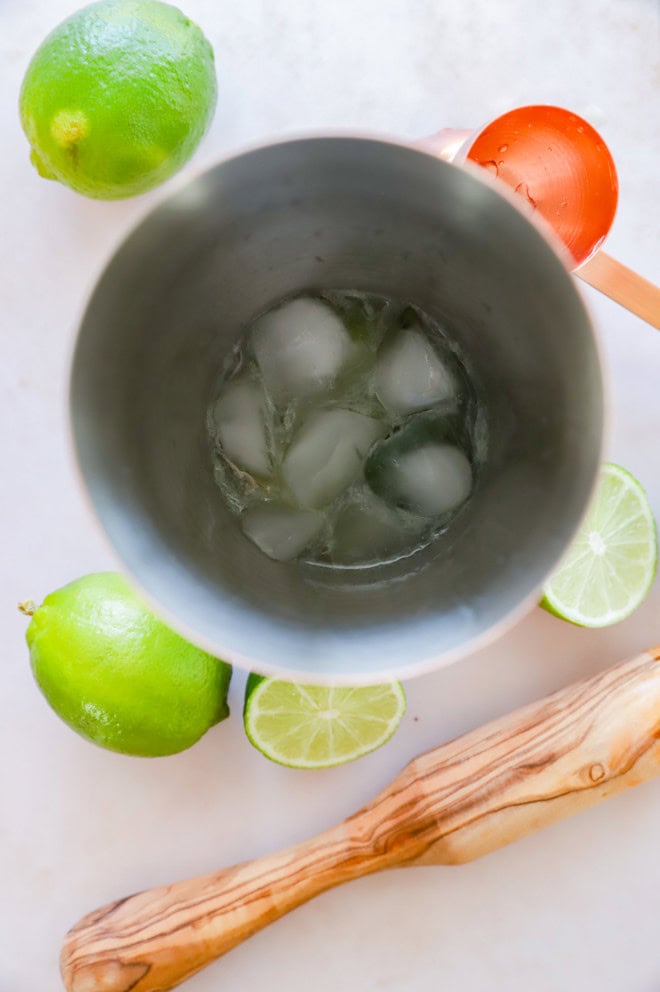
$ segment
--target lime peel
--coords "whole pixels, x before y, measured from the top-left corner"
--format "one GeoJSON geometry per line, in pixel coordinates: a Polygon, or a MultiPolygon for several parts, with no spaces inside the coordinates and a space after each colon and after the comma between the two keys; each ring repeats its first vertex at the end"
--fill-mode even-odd
{"type": "Polygon", "coordinates": [[[48,595],[37,609],[30,600],[18,605],[21,611],[32,617],[26,633],[35,680],[53,710],[78,734],[105,748],[127,754],[152,757],[176,753],[194,744],[208,729],[229,715],[227,696],[232,671],[231,666],[187,642],[168,627],[143,604],[121,574],[109,572],[84,576],[48,595]]]}
{"type": "Polygon", "coordinates": [[[33,55],[22,83],[19,104],[21,122],[31,148],[31,161],[42,177],[57,180],[86,196],[102,199],[120,199],[148,191],[175,174],[192,155],[210,125],[216,107],[217,89],[213,49],[201,29],[174,6],[155,0],[101,0],[80,9],[56,26],[33,55]]]}
{"type": "Polygon", "coordinates": [[[52,121],[50,130],[53,137],[58,144],[65,148],[70,148],[75,145],[88,135],[90,128],[89,118],[82,110],[74,111],[61,110],[57,113],[52,121]]]}

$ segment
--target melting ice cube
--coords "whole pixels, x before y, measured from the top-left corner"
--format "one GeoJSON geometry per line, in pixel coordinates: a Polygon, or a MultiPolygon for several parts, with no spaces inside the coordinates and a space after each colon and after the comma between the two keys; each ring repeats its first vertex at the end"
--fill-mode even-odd
{"type": "Polygon", "coordinates": [[[351,356],[355,348],[341,320],[330,306],[316,299],[298,298],[275,309],[258,319],[253,328],[253,349],[267,389],[276,402],[285,402],[292,398],[308,396],[329,388],[351,356]]]}
{"type": "Polygon", "coordinates": [[[240,468],[250,473],[260,476],[268,476],[270,472],[270,463],[266,425],[266,404],[262,388],[257,383],[244,379],[229,382],[211,410],[209,423],[210,429],[228,459],[240,468]]]}
{"type": "Polygon", "coordinates": [[[445,365],[426,335],[418,326],[398,331],[395,337],[385,342],[380,351],[376,365],[375,382],[377,395],[385,407],[393,413],[405,415],[454,398],[457,391],[457,383],[452,371],[445,365]]]}
{"type": "Polygon", "coordinates": [[[359,474],[371,445],[386,433],[386,426],[382,422],[355,412],[341,409],[328,409],[316,413],[305,422],[294,437],[283,463],[283,478],[297,503],[304,507],[321,507],[331,502],[349,486],[359,474]]]}
{"type": "Polygon", "coordinates": [[[335,521],[330,553],[331,558],[335,563],[347,565],[382,561],[414,550],[428,525],[428,520],[392,508],[375,496],[367,486],[361,486],[338,513],[335,521]]]}
{"type": "Polygon", "coordinates": [[[312,510],[301,510],[274,503],[263,503],[254,506],[245,511],[241,518],[241,525],[246,536],[269,557],[281,561],[287,561],[297,557],[321,530],[325,519],[322,514],[312,510]]]}
{"type": "Polygon", "coordinates": [[[469,497],[472,486],[472,471],[469,460],[461,450],[453,445],[429,443],[400,453],[390,461],[386,461],[386,445],[377,475],[372,475],[370,482],[376,486],[378,492],[384,499],[427,517],[435,517],[458,508],[469,497]]]}

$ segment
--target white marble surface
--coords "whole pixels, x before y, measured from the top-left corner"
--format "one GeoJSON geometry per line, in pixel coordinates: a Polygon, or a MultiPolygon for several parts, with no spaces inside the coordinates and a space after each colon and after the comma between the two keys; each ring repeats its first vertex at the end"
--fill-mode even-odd
{"type": "MultiPolygon", "coordinates": [[[[0,102],[3,209],[0,391],[2,440],[0,617],[3,643],[0,736],[0,989],[5,992],[59,989],[57,958],[63,932],[86,910],[131,891],[232,863],[304,838],[362,804],[417,752],[659,640],[660,584],[634,618],[614,629],[592,633],[571,628],[537,611],[504,639],[466,662],[406,684],[410,707],[403,726],[389,746],[354,765],[322,773],[301,773],[268,764],[245,741],[240,714],[244,675],[237,671],[231,693],[234,716],[184,755],[162,760],[133,760],[99,750],[76,736],[51,713],[32,681],[17,600],[39,597],[81,573],[111,565],[77,489],[66,442],[65,385],[73,333],[84,296],[117,242],[164,191],[122,204],[92,203],[40,178],[31,170],[16,111],[18,86],[29,57],[48,29],[77,6],[75,0],[0,0],[0,102]]],[[[221,97],[212,130],[189,170],[196,170],[247,141],[309,128],[356,127],[417,137],[444,125],[473,126],[517,105],[534,102],[560,103],[588,116],[600,128],[616,159],[621,179],[620,209],[607,249],[652,279],[660,278],[659,209],[658,8],[653,0],[555,0],[544,5],[524,0],[184,0],[185,11],[204,26],[217,51],[221,97]]],[[[329,893],[265,931],[189,982],[190,992],[233,988],[421,992],[656,992],[660,987],[659,888],[660,782],[643,787],[468,866],[386,873],[329,893]]],[[[612,382],[613,421],[608,454],[640,476],[660,517],[660,340],[657,333],[593,291],[589,293],[612,382]]]]}

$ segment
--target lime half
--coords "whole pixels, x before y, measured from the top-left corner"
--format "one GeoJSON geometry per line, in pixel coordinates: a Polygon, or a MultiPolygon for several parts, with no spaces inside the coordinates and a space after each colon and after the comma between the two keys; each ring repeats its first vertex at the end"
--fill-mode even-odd
{"type": "Polygon", "coordinates": [[[300,684],[253,675],[249,677],[246,688],[244,712],[244,725],[248,738],[255,748],[271,760],[289,767],[315,769],[336,766],[356,759],[380,747],[394,734],[405,712],[406,702],[402,685],[397,682],[361,687],[331,687],[300,684]]]}
{"type": "Polygon", "coordinates": [[[657,533],[655,520],[647,497],[640,483],[626,470],[614,464],[607,464],[603,466],[595,497],[578,534],[544,591],[543,607],[563,619],[585,627],[602,627],[619,622],[633,613],[646,597],[655,576],[657,565],[657,533]]]}

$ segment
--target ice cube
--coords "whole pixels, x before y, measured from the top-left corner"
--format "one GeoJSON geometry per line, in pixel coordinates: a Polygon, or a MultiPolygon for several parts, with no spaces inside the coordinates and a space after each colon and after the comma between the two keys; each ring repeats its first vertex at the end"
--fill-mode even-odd
{"type": "Polygon", "coordinates": [[[381,421],[345,409],[326,409],[313,414],[298,430],[284,459],[282,473],[285,482],[297,503],[304,507],[321,507],[331,502],[345,490],[359,474],[371,445],[388,430],[381,421]]]}
{"type": "Polygon", "coordinates": [[[367,486],[360,486],[338,513],[334,523],[334,530],[330,552],[331,559],[336,563],[345,565],[374,563],[413,551],[418,545],[424,531],[428,526],[428,520],[394,509],[375,496],[367,486]]]}
{"type": "Polygon", "coordinates": [[[245,471],[258,476],[268,476],[271,470],[266,427],[266,401],[261,385],[247,379],[242,379],[229,382],[211,409],[210,418],[210,429],[225,455],[233,463],[245,471]]]}
{"type": "Polygon", "coordinates": [[[274,503],[261,503],[250,508],[243,513],[241,520],[242,529],[246,536],[269,557],[276,560],[287,561],[299,556],[320,531],[324,523],[324,518],[322,514],[312,510],[301,510],[274,503]]]}
{"type": "Polygon", "coordinates": [[[353,353],[354,345],[341,320],[330,306],[316,299],[298,298],[267,313],[257,320],[252,329],[253,349],[267,389],[275,401],[279,403],[298,397],[306,397],[325,390],[330,387],[353,353]]]}
{"type": "Polygon", "coordinates": [[[453,373],[442,360],[423,330],[418,325],[400,331],[384,343],[378,355],[375,374],[375,387],[378,398],[391,413],[405,415],[453,399],[457,392],[457,383],[453,373]]]}
{"type": "Polygon", "coordinates": [[[472,487],[472,470],[469,460],[461,450],[453,445],[429,443],[397,454],[389,463],[383,457],[375,480],[378,492],[384,499],[427,517],[435,517],[458,508],[469,497],[472,487]]]}

